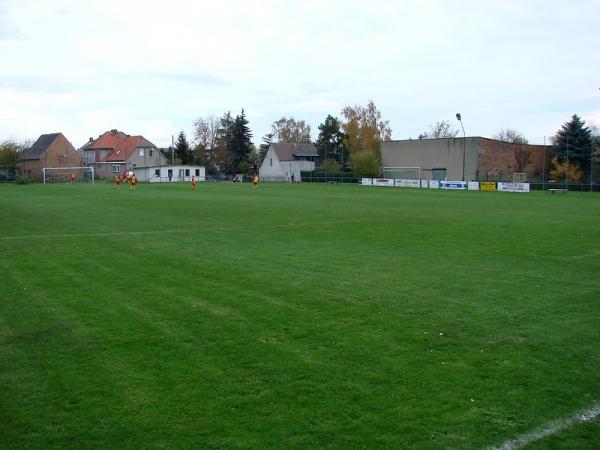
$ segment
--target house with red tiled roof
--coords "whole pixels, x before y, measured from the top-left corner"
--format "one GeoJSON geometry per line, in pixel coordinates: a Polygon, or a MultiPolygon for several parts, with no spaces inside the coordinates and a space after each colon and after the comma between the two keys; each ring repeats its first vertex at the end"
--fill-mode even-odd
{"type": "Polygon", "coordinates": [[[140,169],[146,167],[166,165],[167,161],[155,145],[140,135],[132,136],[114,129],[101,134],[97,139],[92,139],[79,149],[85,165],[94,167],[96,176],[100,178],[111,178],[125,171],[140,169]]]}

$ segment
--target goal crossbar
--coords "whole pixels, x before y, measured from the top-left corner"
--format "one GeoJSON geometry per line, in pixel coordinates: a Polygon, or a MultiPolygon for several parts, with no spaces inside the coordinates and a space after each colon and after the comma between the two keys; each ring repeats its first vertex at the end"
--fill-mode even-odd
{"type": "Polygon", "coordinates": [[[388,178],[411,179],[421,179],[421,167],[397,166],[387,166],[383,168],[383,173],[384,177],[388,178]]]}

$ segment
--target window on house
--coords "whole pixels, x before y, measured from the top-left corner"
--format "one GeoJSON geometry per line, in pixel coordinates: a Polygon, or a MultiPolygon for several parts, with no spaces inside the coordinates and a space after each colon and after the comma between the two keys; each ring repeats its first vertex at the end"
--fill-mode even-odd
{"type": "Polygon", "coordinates": [[[160,169],[155,169],[155,176],[159,177],[160,175],[160,169]]]}
{"type": "Polygon", "coordinates": [[[199,169],[195,169],[195,176],[200,176],[200,171],[199,169]]]}
{"type": "Polygon", "coordinates": [[[137,165],[138,164],[133,163],[132,165],[132,169],[135,169],[137,165]]]}
{"type": "Polygon", "coordinates": [[[185,176],[188,177],[190,176],[190,169],[185,169],[185,176]]]}
{"type": "Polygon", "coordinates": [[[168,169],[168,177],[172,177],[173,175],[173,171],[172,169],[168,169]]]}
{"type": "Polygon", "coordinates": [[[149,156],[152,157],[153,155],[153,149],[149,149],[149,156]]]}
{"type": "Polygon", "coordinates": [[[144,156],[144,150],[145,149],[141,148],[139,150],[139,156],[144,156]]]}
{"type": "Polygon", "coordinates": [[[270,158],[270,166],[274,165],[272,163],[272,158],[270,158]]]}
{"type": "Polygon", "coordinates": [[[120,171],[120,165],[112,165],[112,173],[114,174],[118,174],[120,171]]]}

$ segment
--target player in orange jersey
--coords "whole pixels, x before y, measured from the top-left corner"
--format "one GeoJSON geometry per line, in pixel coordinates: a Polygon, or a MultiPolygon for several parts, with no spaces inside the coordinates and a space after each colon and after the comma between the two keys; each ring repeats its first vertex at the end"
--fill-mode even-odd
{"type": "Polygon", "coordinates": [[[194,189],[195,191],[196,185],[196,181],[195,176],[192,176],[191,181],[193,191],[194,189]]]}
{"type": "Polygon", "coordinates": [[[74,184],[75,182],[75,174],[73,173],[72,172],[69,179],[71,184],[74,184]]]}
{"type": "Polygon", "coordinates": [[[120,185],[122,180],[120,174],[117,174],[115,178],[115,188],[116,190],[120,190],[120,185]]]}
{"type": "Polygon", "coordinates": [[[137,182],[137,179],[135,175],[132,175],[130,181],[130,188],[131,190],[135,190],[137,182]]]}
{"type": "Polygon", "coordinates": [[[253,180],[253,189],[256,189],[258,185],[259,181],[259,179],[258,175],[254,175],[253,180]]]}

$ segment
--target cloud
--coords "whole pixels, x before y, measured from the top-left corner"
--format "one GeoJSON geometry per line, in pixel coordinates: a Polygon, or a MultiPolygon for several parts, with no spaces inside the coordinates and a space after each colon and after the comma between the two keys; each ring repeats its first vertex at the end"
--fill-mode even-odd
{"type": "Polygon", "coordinates": [[[206,73],[180,72],[182,73],[170,72],[154,72],[156,73],[140,74],[139,76],[170,83],[181,83],[193,86],[200,86],[215,87],[219,88],[232,86],[232,83],[228,80],[222,77],[206,73]]]}
{"type": "Polygon", "coordinates": [[[65,80],[60,80],[48,77],[32,76],[28,75],[20,76],[0,76],[0,85],[5,89],[9,89],[28,93],[33,92],[59,94],[72,92],[74,88],[73,84],[65,80]]]}
{"type": "Polygon", "coordinates": [[[463,114],[468,135],[490,135],[505,126],[531,132],[530,141],[540,141],[575,112],[596,111],[600,62],[594,55],[600,33],[595,20],[596,0],[582,0],[576,9],[560,0],[511,2],[502,1],[408,0],[403,2],[343,0],[309,0],[301,2],[282,2],[274,0],[207,2],[176,0],[160,3],[129,0],[0,0],[0,60],[4,61],[0,82],[0,110],[21,118],[0,123],[0,136],[31,132],[28,124],[37,123],[40,135],[53,123],[72,130],[74,143],[114,127],[133,134],[142,133],[159,145],[181,129],[189,132],[194,118],[211,114],[219,116],[230,109],[234,115],[245,107],[256,137],[269,131],[271,122],[285,115],[309,122],[314,131],[329,113],[338,117],[343,106],[363,104],[372,98],[392,127],[395,138],[414,137],[438,120],[453,120],[457,111],[463,114]]]}

